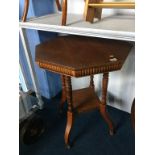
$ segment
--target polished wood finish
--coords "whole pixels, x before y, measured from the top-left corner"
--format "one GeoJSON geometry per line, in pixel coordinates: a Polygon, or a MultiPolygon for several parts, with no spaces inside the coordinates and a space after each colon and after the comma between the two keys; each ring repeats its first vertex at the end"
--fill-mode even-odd
{"type": "Polygon", "coordinates": [[[135,9],[135,3],[133,2],[102,2],[98,3],[94,3],[88,4],[89,7],[98,8],[111,8],[126,9],[135,9]]]}
{"type": "MultiPolygon", "coordinates": [[[[98,8],[96,9],[95,7],[95,12],[94,17],[98,19],[99,20],[101,20],[102,12],[102,8],[98,8]]],[[[97,3],[99,3],[103,2],[103,0],[96,0],[97,3]]]]}
{"type": "Polygon", "coordinates": [[[62,94],[60,104],[60,112],[62,112],[62,109],[64,104],[66,100],[66,90],[65,77],[64,75],[61,75],[62,91],[62,94]]]}
{"type": "Polygon", "coordinates": [[[102,104],[104,104],[105,106],[106,102],[107,92],[108,85],[109,73],[105,73],[103,74],[102,87],[102,104]]]}
{"type": "Polygon", "coordinates": [[[65,76],[66,88],[66,94],[68,106],[67,118],[67,122],[65,134],[65,143],[68,148],[70,148],[70,144],[69,139],[70,134],[73,122],[73,107],[72,92],[71,77],[67,76],[65,76]]]}
{"type": "Polygon", "coordinates": [[[69,139],[72,127],[73,123],[73,113],[69,111],[67,113],[67,123],[65,133],[64,140],[65,138],[65,144],[68,149],[70,149],[71,145],[69,139]]]}
{"type": "Polygon", "coordinates": [[[40,67],[50,71],[55,72],[62,74],[62,87],[65,95],[62,95],[63,102],[65,98],[67,98],[68,108],[67,117],[67,121],[65,135],[65,143],[68,149],[70,145],[69,139],[71,130],[72,129],[73,119],[75,112],[79,113],[89,111],[95,109],[99,109],[100,113],[107,124],[109,128],[110,135],[114,135],[114,130],[113,123],[110,118],[106,110],[106,101],[108,85],[108,78],[109,72],[121,69],[122,66],[128,54],[133,45],[128,42],[104,39],[83,37],[77,36],[61,36],[56,38],[40,44],[36,46],[36,61],[40,67]],[[85,75],[90,75],[90,84],[88,88],[77,90],[72,90],[71,80],[71,76],[78,77],[87,76],[85,75]],[[94,75],[99,73],[103,73],[102,90],[103,88],[102,95],[102,100],[101,102],[95,92],[94,80],[94,75]]]}
{"type": "Polygon", "coordinates": [[[99,105],[101,101],[99,99],[94,90],[95,89],[93,89],[89,87],[88,88],[84,88],[79,90],[74,90],[73,93],[73,105],[74,111],[79,113],[84,112],[90,111],[94,109],[99,108],[99,105]]]}
{"type": "Polygon", "coordinates": [[[66,25],[67,17],[67,0],[63,0],[62,5],[62,24],[61,25],[65,26],[66,25]]]}
{"type": "Polygon", "coordinates": [[[68,111],[72,112],[73,110],[73,106],[72,93],[72,88],[71,81],[71,77],[67,76],[65,76],[66,88],[66,96],[68,104],[68,111]]]}
{"type": "Polygon", "coordinates": [[[114,128],[113,123],[108,114],[106,110],[106,101],[107,95],[108,81],[109,73],[105,73],[103,74],[102,87],[102,101],[100,105],[100,112],[104,119],[108,125],[109,127],[109,131],[110,135],[113,135],[114,133],[114,128]]]}
{"type": "Polygon", "coordinates": [[[85,5],[84,14],[84,18],[85,20],[91,22],[89,23],[93,23],[94,19],[94,18],[98,18],[100,21],[102,13],[102,8],[106,8],[121,9],[135,9],[135,2],[103,2],[103,0],[86,0],[85,5]]]}
{"type": "Polygon", "coordinates": [[[107,72],[118,70],[120,70],[129,52],[133,45],[129,43],[124,41],[112,40],[98,38],[94,38],[78,36],[62,36],[56,38],[40,44],[36,46],[36,61],[40,67],[46,69],[50,71],[59,73],[60,74],[72,76],[76,77],[80,77],[90,75],[107,72]],[[112,58],[109,56],[113,56],[112,58]]]}
{"type": "Polygon", "coordinates": [[[96,9],[92,8],[89,7],[89,3],[94,2],[96,2],[96,0],[86,0],[85,5],[84,14],[84,18],[85,20],[90,22],[93,23],[94,18],[95,14],[95,10],[96,9]]]}
{"type": "Polygon", "coordinates": [[[90,22],[93,23],[94,19],[94,18],[98,18],[100,21],[102,13],[102,8],[98,9],[100,8],[95,9],[97,8],[89,7],[90,4],[99,3],[103,2],[103,0],[86,0],[85,5],[84,14],[84,18],[85,20],[90,22]]]}
{"type": "Polygon", "coordinates": [[[57,8],[60,12],[62,10],[61,5],[59,1],[60,0],[55,0],[56,2],[57,8]]]}
{"type": "Polygon", "coordinates": [[[24,6],[24,10],[22,20],[24,23],[26,20],[29,6],[29,0],[25,0],[24,6]]]}

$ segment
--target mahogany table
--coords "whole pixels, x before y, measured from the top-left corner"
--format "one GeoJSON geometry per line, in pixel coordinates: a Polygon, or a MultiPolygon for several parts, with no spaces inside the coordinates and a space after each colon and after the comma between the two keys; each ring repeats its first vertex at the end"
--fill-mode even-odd
{"type": "Polygon", "coordinates": [[[39,66],[44,69],[61,74],[62,80],[62,92],[61,107],[67,98],[68,105],[67,118],[67,122],[65,134],[65,143],[68,149],[70,146],[69,138],[73,122],[75,112],[84,112],[89,111],[93,109],[98,108],[103,118],[106,122],[109,128],[110,135],[114,135],[114,127],[112,121],[109,116],[106,110],[106,101],[108,82],[109,72],[120,70],[130,51],[133,45],[128,42],[112,40],[98,38],[94,38],[77,36],[61,36],[56,38],[40,44],[36,46],[36,55],[35,59],[39,66]],[[71,77],[82,77],[85,76],[90,76],[90,86],[87,88],[72,91],[71,77]],[[102,99],[101,101],[95,93],[94,87],[93,74],[103,73],[102,90],[102,99]]]}

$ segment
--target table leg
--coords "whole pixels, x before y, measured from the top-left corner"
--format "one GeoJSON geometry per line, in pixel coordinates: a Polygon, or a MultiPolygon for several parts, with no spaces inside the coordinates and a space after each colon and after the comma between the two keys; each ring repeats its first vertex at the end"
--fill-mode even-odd
{"type": "Polygon", "coordinates": [[[94,83],[94,75],[90,75],[90,87],[94,89],[93,90],[95,89],[94,86],[95,88],[94,83]]]}
{"type": "Polygon", "coordinates": [[[55,0],[58,10],[61,11],[61,5],[59,1],[60,0],[55,0]]]}
{"type": "Polygon", "coordinates": [[[67,117],[67,123],[65,133],[65,143],[67,148],[69,149],[70,147],[69,139],[72,126],[73,122],[73,108],[72,101],[73,103],[72,98],[72,88],[71,81],[71,77],[67,76],[65,76],[66,90],[66,94],[68,106],[67,117]]]}
{"type": "Polygon", "coordinates": [[[66,26],[67,14],[67,0],[63,0],[62,5],[62,26],[66,26]]]}
{"type": "Polygon", "coordinates": [[[110,135],[113,135],[114,133],[114,129],[112,121],[109,116],[106,110],[106,103],[107,93],[108,81],[109,73],[104,73],[103,77],[102,86],[102,101],[100,105],[100,112],[102,116],[108,125],[109,127],[109,131],[110,135]]]}
{"type": "Polygon", "coordinates": [[[61,75],[62,91],[62,94],[60,104],[60,112],[62,112],[62,109],[64,104],[66,100],[66,90],[65,77],[64,75],[61,75]]]}
{"type": "MultiPolygon", "coordinates": [[[[102,8],[96,8],[95,11],[95,16],[94,14],[95,18],[98,18],[98,20],[101,20],[102,12],[102,8]]],[[[96,4],[97,3],[103,2],[103,0],[96,0],[96,4]]]]}
{"type": "Polygon", "coordinates": [[[26,20],[29,6],[29,0],[25,0],[24,5],[24,10],[22,20],[24,23],[26,20]]]}
{"type": "Polygon", "coordinates": [[[85,3],[84,16],[84,18],[85,20],[90,22],[93,23],[95,14],[95,8],[89,7],[89,5],[88,7],[89,3],[94,3],[97,1],[95,0],[86,0],[85,3]]]}

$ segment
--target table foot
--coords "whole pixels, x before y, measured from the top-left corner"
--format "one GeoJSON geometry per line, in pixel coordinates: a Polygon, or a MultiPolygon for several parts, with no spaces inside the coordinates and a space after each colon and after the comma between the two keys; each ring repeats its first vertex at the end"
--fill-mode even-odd
{"type": "Polygon", "coordinates": [[[66,147],[66,149],[69,149],[67,150],[71,149],[71,145],[69,144],[67,144],[66,147]]]}
{"type": "Polygon", "coordinates": [[[65,144],[68,149],[69,149],[71,145],[70,144],[69,140],[70,134],[72,128],[73,120],[73,113],[69,111],[67,113],[67,123],[65,133],[65,144]]]}
{"type": "Polygon", "coordinates": [[[114,135],[114,130],[109,130],[109,135],[112,136],[114,135]]]}
{"type": "Polygon", "coordinates": [[[100,112],[103,118],[106,122],[108,125],[109,129],[109,133],[112,137],[114,134],[114,130],[113,123],[108,114],[106,111],[106,105],[100,104],[100,112]]]}

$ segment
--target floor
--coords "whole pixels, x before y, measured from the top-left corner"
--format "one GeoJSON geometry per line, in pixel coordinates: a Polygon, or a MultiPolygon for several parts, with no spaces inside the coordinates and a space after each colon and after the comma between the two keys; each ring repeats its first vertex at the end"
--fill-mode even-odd
{"type": "Polygon", "coordinates": [[[135,138],[133,129],[131,125],[130,115],[127,113],[108,106],[108,111],[111,117],[115,124],[116,128],[116,132],[114,136],[109,136],[107,126],[97,110],[86,113],[81,114],[76,116],[75,119],[71,135],[71,142],[75,141],[74,142],[72,148],[69,150],[65,148],[64,141],[64,134],[66,122],[66,105],[65,103],[64,112],[60,115],[58,112],[58,108],[60,97],[58,96],[51,101],[53,102],[47,103],[50,102],[46,100],[45,109],[36,113],[41,116],[46,126],[46,129],[43,135],[39,139],[38,141],[30,145],[26,145],[21,143],[19,144],[20,150],[19,148],[20,155],[66,155],[64,154],[73,155],[135,155],[135,138]]]}

